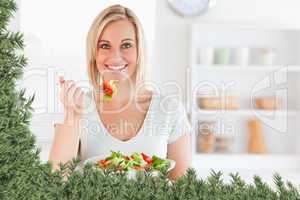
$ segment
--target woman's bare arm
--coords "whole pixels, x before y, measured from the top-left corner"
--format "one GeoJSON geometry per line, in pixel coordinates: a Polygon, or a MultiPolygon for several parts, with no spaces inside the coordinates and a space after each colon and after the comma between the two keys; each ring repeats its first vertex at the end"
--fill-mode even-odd
{"type": "Polygon", "coordinates": [[[70,112],[65,119],[63,123],[59,123],[55,124],[55,134],[53,143],[50,151],[48,160],[53,163],[53,168],[54,170],[59,169],[59,163],[65,163],[69,161],[73,158],[77,156],[78,149],[79,145],[80,129],[79,131],[80,125],[80,117],[78,116],[72,115],[70,112]]]}
{"type": "Polygon", "coordinates": [[[191,166],[192,160],[192,152],[190,134],[185,134],[175,142],[168,145],[168,153],[167,157],[177,162],[174,169],[170,171],[169,175],[169,179],[176,180],[185,174],[186,170],[191,166]]]}
{"type": "Polygon", "coordinates": [[[80,121],[84,108],[84,93],[81,88],[76,86],[74,81],[70,80],[66,81],[61,76],[59,80],[61,88],[60,95],[60,100],[64,106],[65,110],[64,122],[61,124],[55,124],[55,135],[53,143],[50,152],[48,160],[53,163],[53,170],[59,169],[59,163],[65,163],[72,160],[77,154],[79,145],[80,131],[80,121]]]}

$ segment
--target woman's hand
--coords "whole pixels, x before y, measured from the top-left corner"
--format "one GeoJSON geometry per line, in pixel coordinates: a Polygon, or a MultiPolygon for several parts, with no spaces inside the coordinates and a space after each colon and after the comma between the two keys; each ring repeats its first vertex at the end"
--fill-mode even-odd
{"type": "Polygon", "coordinates": [[[60,100],[62,103],[64,107],[65,111],[65,118],[72,118],[77,117],[75,118],[80,118],[83,113],[85,105],[84,104],[85,93],[83,92],[81,88],[76,86],[74,81],[72,80],[66,80],[65,81],[63,77],[60,77],[59,79],[61,91],[60,94],[60,100]]]}

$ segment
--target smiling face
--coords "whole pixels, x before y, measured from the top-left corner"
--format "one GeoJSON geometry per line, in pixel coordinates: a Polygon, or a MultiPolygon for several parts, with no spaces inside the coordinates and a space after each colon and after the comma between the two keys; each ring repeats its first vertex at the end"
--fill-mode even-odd
{"type": "Polygon", "coordinates": [[[96,62],[98,71],[102,74],[104,80],[123,80],[129,77],[135,76],[137,65],[137,45],[135,29],[134,25],[130,21],[126,20],[119,20],[110,23],[106,26],[99,38],[97,46],[96,62]]]}

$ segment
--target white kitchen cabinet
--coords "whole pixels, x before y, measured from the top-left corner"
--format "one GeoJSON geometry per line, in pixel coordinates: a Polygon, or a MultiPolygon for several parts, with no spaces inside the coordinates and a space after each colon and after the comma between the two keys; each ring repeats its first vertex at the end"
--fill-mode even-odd
{"type": "MultiPolygon", "coordinates": [[[[190,114],[193,131],[192,137],[194,166],[202,175],[208,174],[211,169],[235,172],[246,172],[253,175],[263,171],[268,173],[263,173],[270,178],[275,171],[292,174],[300,174],[300,139],[298,131],[300,129],[299,116],[300,101],[299,97],[300,87],[300,29],[283,25],[207,23],[191,25],[189,43],[189,61],[188,74],[187,109],[190,114]],[[215,129],[221,134],[230,134],[231,141],[230,150],[222,153],[217,152],[205,153],[197,151],[199,121],[213,121],[220,126],[215,129]],[[209,110],[200,108],[196,100],[201,96],[207,96],[206,92],[214,87],[222,97],[233,94],[238,100],[239,108],[232,110],[209,110]],[[260,119],[263,137],[268,153],[260,154],[247,154],[247,147],[249,140],[249,133],[246,122],[250,119],[260,119]],[[274,94],[281,102],[280,108],[275,110],[258,110],[254,105],[256,97],[266,95],[274,94]],[[237,50],[245,48],[249,51],[247,64],[240,64],[236,63],[237,50]],[[229,49],[229,57],[220,64],[216,59],[216,49],[229,49]],[[263,62],[261,52],[266,49],[276,52],[272,62],[263,62]],[[214,52],[214,58],[208,58],[211,54],[211,48],[214,52]],[[210,50],[206,52],[202,49],[210,50]],[[231,128],[229,132],[228,124],[231,128]]],[[[296,181],[300,182],[299,177],[296,181]]]]}

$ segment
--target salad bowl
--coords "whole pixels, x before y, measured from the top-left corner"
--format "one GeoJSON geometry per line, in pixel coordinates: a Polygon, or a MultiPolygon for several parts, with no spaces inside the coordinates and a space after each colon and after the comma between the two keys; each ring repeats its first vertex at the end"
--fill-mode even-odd
{"type": "Polygon", "coordinates": [[[162,159],[154,155],[151,157],[143,153],[135,153],[129,156],[121,154],[120,152],[112,152],[110,156],[100,155],[86,159],[78,166],[78,170],[82,171],[83,167],[88,163],[92,164],[93,168],[100,170],[109,169],[113,169],[115,172],[126,171],[128,178],[135,178],[137,173],[140,171],[149,172],[153,176],[157,176],[163,171],[169,172],[171,170],[175,167],[176,163],[174,160],[168,159],[162,159]]]}

